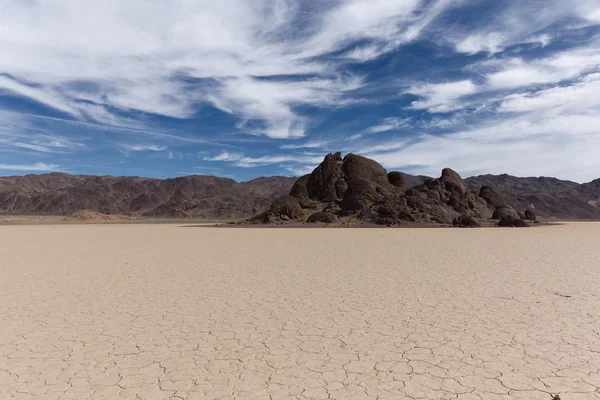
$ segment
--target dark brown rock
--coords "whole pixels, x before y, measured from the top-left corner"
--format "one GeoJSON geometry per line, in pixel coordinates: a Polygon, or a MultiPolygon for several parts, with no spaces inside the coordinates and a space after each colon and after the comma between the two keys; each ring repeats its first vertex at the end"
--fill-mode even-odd
{"type": "Polygon", "coordinates": [[[289,195],[284,196],[280,197],[273,202],[269,210],[269,214],[278,218],[297,219],[303,215],[303,211],[301,206],[298,200],[294,197],[289,195]]]}
{"type": "Polygon", "coordinates": [[[324,160],[310,175],[306,184],[308,197],[322,202],[331,202],[340,201],[344,195],[345,189],[345,184],[342,178],[342,161],[331,153],[326,156],[324,160]]]}
{"type": "Polygon", "coordinates": [[[374,160],[354,154],[348,154],[343,160],[343,165],[342,167],[346,182],[350,185],[350,182],[355,179],[364,179],[379,185],[389,186],[386,170],[374,160]]]}
{"type": "Polygon", "coordinates": [[[508,215],[504,217],[498,222],[498,226],[503,227],[529,227],[529,224],[525,221],[519,218],[515,218],[509,215],[508,215]]]}
{"type": "Polygon", "coordinates": [[[488,186],[482,186],[479,192],[479,197],[483,198],[492,210],[494,210],[507,207],[506,202],[502,195],[495,191],[492,187],[488,186]]]}
{"type": "Polygon", "coordinates": [[[393,172],[388,173],[388,180],[390,184],[403,190],[406,188],[403,174],[399,172],[395,171],[391,171],[393,172]]]}
{"type": "Polygon", "coordinates": [[[495,210],[492,216],[492,219],[496,219],[500,220],[506,217],[511,217],[516,219],[520,218],[517,212],[513,209],[509,207],[503,207],[505,208],[500,208],[495,210]]]}
{"type": "Polygon", "coordinates": [[[336,216],[330,213],[326,212],[317,212],[311,215],[310,215],[307,221],[310,223],[315,223],[319,222],[324,223],[332,223],[336,221],[337,220],[336,216]]]}
{"type": "Polygon", "coordinates": [[[531,209],[527,209],[526,211],[525,209],[524,215],[526,220],[534,221],[538,220],[537,219],[535,212],[531,209]]]}
{"type": "Polygon", "coordinates": [[[416,222],[417,219],[408,211],[406,210],[402,210],[398,213],[397,218],[397,219],[401,221],[412,222],[416,222]]]}
{"type": "Polygon", "coordinates": [[[454,218],[451,224],[455,227],[480,227],[480,225],[473,217],[466,215],[461,215],[459,216],[454,218]]]}
{"type": "Polygon", "coordinates": [[[289,195],[294,197],[301,201],[304,200],[308,200],[309,198],[307,187],[307,184],[309,180],[311,175],[307,174],[299,178],[294,184],[290,190],[289,195]]]}
{"type": "Polygon", "coordinates": [[[365,178],[354,178],[349,184],[344,197],[341,203],[342,212],[346,214],[360,211],[373,206],[377,202],[383,200],[383,195],[377,191],[377,186],[369,180],[365,178]]]}
{"type": "Polygon", "coordinates": [[[447,190],[452,191],[457,191],[462,194],[466,194],[468,191],[468,186],[462,179],[458,173],[449,168],[444,168],[442,171],[442,175],[439,180],[445,184],[447,190]]]}
{"type": "Polygon", "coordinates": [[[377,217],[374,222],[375,222],[376,225],[391,226],[397,225],[399,223],[398,222],[395,218],[385,217],[377,217]]]}
{"type": "MultiPolygon", "coordinates": [[[[308,178],[302,177],[290,193],[297,198],[300,206],[306,208],[304,202],[309,201],[314,203],[314,208],[341,216],[384,225],[396,225],[408,222],[451,224],[455,226],[478,226],[478,221],[491,217],[493,207],[506,205],[501,195],[488,187],[479,190],[480,197],[467,186],[458,173],[448,168],[444,169],[439,179],[424,178],[423,183],[404,191],[404,176],[399,172],[387,172],[383,167],[373,160],[349,153],[342,159],[340,154],[327,154],[323,161],[308,178]]],[[[507,206],[498,208],[494,217],[501,219],[506,216],[520,220],[514,209],[507,206]]],[[[299,212],[294,205],[284,202],[285,215],[293,218],[299,212]]],[[[321,214],[317,214],[311,219],[326,218],[321,214]]],[[[272,215],[278,215],[274,209],[272,215]]],[[[517,220],[516,225],[522,224],[517,220]]]]}

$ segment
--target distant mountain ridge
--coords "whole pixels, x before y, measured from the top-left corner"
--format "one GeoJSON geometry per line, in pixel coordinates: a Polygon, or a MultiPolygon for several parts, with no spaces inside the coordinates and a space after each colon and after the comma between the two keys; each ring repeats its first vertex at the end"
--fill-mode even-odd
{"type": "MultiPolygon", "coordinates": [[[[267,209],[274,199],[289,192],[298,178],[276,176],[259,178],[246,182],[238,183],[231,179],[209,176],[190,176],[168,179],[160,179],[133,177],[71,175],[61,173],[0,177],[0,214],[30,214],[69,215],[82,209],[109,214],[120,214],[150,217],[173,217],[220,218],[224,219],[249,217],[267,209]]],[[[539,216],[548,218],[571,219],[600,219],[600,179],[584,184],[547,177],[532,177],[522,178],[503,174],[476,176],[464,179],[471,191],[478,192],[482,186],[490,186],[505,197],[507,203],[517,210],[534,209],[539,216]]],[[[405,185],[409,188],[423,184],[429,177],[403,174],[405,185]]]]}
{"type": "Polygon", "coordinates": [[[168,179],[159,179],[130,177],[70,175],[59,173],[52,174],[0,177],[0,213],[28,214],[68,215],[81,210],[88,210],[102,213],[154,217],[236,218],[251,215],[267,206],[273,198],[287,192],[294,182],[294,178],[276,176],[259,178],[246,182],[238,183],[231,179],[209,176],[190,176],[168,179]]]}
{"type": "Polygon", "coordinates": [[[567,219],[600,219],[600,179],[588,183],[580,184],[575,182],[549,177],[516,177],[505,174],[501,175],[483,175],[471,177],[465,179],[471,190],[478,190],[483,186],[490,186],[505,197],[506,201],[514,208],[521,210],[529,208],[535,209],[538,216],[567,219]]]}

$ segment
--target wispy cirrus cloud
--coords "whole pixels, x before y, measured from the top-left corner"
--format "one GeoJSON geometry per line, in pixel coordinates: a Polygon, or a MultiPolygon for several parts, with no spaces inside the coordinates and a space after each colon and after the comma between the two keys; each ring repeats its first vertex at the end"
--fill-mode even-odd
{"type": "Polygon", "coordinates": [[[168,150],[168,147],[163,145],[147,144],[120,144],[119,147],[122,150],[128,152],[142,152],[146,151],[157,152],[164,151],[168,150]]]}
{"type": "Polygon", "coordinates": [[[597,94],[600,90],[600,73],[585,75],[573,84],[540,89],[523,93],[506,95],[500,102],[497,113],[490,114],[467,129],[462,125],[450,133],[439,135],[424,134],[411,140],[400,141],[396,140],[363,150],[389,168],[417,169],[422,173],[435,176],[443,168],[449,166],[468,176],[483,173],[507,173],[517,175],[547,175],[584,182],[597,178],[597,156],[600,152],[600,136],[597,131],[600,124],[600,101],[597,94]],[[564,164],[555,160],[565,160],[564,164]]]}
{"type": "Polygon", "coordinates": [[[33,164],[0,164],[0,171],[13,171],[36,172],[44,172],[59,171],[60,169],[59,165],[55,164],[50,164],[42,162],[37,162],[33,164]]]}
{"type": "Polygon", "coordinates": [[[410,108],[417,110],[427,110],[433,113],[445,113],[455,111],[461,107],[457,105],[457,100],[465,96],[471,95],[478,92],[478,86],[469,80],[460,80],[462,81],[449,82],[434,84],[426,84],[414,87],[406,92],[423,98],[424,99],[412,102],[410,108]]]}
{"type": "Polygon", "coordinates": [[[154,2],[150,8],[146,3],[109,0],[84,6],[74,0],[40,2],[4,1],[0,32],[3,49],[0,70],[14,77],[0,81],[0,86],[80,118],[109,123],[114,110],[132,110],[178,118],[187,118],[207,102],[232,115],[259,123],[251,132],[277,138],[304,136],[306,129],[306,116],[297,110],[297,106],[331,106],[346,92],[356,86],[334,62],[317,61],[319,57],[341,49],[351,43],[369,40],[376,46],[367,58],[373,58],[413,39],[451,3],[446,0],[378,0],[367,2],[358,0],[312,3],[288,0],[247,2],[242,0],[207,1],[178,0],[166,3],[154,2]],[[284,75],[293,80],[256,79],[284,75]],[[32,82],[36,87],[19,84],[17,80],[32,82]]]}
{"type": "MultiPolygon", "coordinates": [[[[553,39],[547,31],[561,32],[599,23],[600,6],[596,0],[578,0],[574,2],[567,2],[560,0],[529,1],[525,2],[518,0],[507,0],[500,3],[489,4],[489,14],[476,20],[469,20],[470,24],[463,25],[460,29],[453,29],[445,32],[447,41],[454,45],[455,49],[459,52],[473,55],[480,52],[486,52],[492,54],[501,52],[508,47],[520,44],[537,44],[541,46],[547,46],[553,39]]],[[[469,4],[477,7],[477,2],[467,2],[467,8],[469,4]]]]}
{"type": "Polygon", "coordinates": [[[316,165],[324,158],[320,156],[301,154],[293,154],[271,155],[256,157],[249,157],[242,154],[234,154],[226,152],[223,152],[215,156],[210,157],[208,156],[203,158],[204,161],[214,161],[230,163],[238,167],[249,168],[276,164],[285,163],[304,164],[316,165]]]}
{"type": "Polygon", "coordinates": [[[280,145],[280,149],[292,150],[297,149],[321,149],[326,147],[331,142],[327,141],[310,141],[308,142],[292,144],[280,145]]]}
{"type": "Polygon", "coordinates": [[[411,118],[398,118],[390,117],[392,118],[387,118],[383,120],[381,124],[375,125],[370,127],[365,130],[365,133],[369,134],[373,134],[391,131],[396,130],[403,128],[410,127],[411,125],[411,118]]]}

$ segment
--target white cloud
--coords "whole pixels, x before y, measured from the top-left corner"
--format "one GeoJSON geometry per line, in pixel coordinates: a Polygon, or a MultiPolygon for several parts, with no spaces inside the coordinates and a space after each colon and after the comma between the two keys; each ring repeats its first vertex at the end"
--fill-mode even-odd
{"type": "Polygon", "coordinates": [[[600,23],[600,6],[597,0],[578,0],[574,1],[554,0],[533,1],[511,0],[506,0],[486,18],[480,17],[475,23],[474,27],[458,29],[454,28],[440,33],[459,52],[470,54],[485,52],[492,54],[503,51],[510,46],[529,43],[538,43],[543,46],[547,46],[554,38],[548,34],[548,30],[557,31],[568,31],[571,25],[582,27],[593,25],[600,23]],[[577,22],[573,23],[574,18],[577,22]]]}
{"type": "Polygon", "coordinates": [[[487,34],[478,33],[467,37],[456,44],[456,50],[463,53],[473,54],[484,51],[491,53],[495,53],[503,50],[508,40],[501,34],[496,32],[486,33],[487,34]]]}
{"type": "Polygon", "coordinates": [[[293,174],[293,176],[298,176],[298,177],[306,175],[312,173],[315,168],[316,168],[317,164],[312,165],[297,166],[286,167],[286,170],[293,174]]]}
{"type": "Polygon", "coordinates": [[[475,33],[459,41],[455,46],[458,52],[464,53],[472,55],[481,52],[486,52],[492,54],[502,52],[509,44],[538,44],[542,47],[544,47],[551,43],[553,37],[548,34],[539,34],[521,38],[512,42],[503,34],[498,32],[490,32],[488,33],[475,33]]]}
{"type": "Polygon", "coordinates": [[[40,172],[59,171],[59,165],[53,164],[49,164],[42,162],[38,162],[33,164],[0,164],[0,170],[9,171],[23,171],[40,172]]]}
{"type": "Polygon", "coordinates": [[[551,176],[583,182],[598,178],[600,167],[600,108],[600,73],[586,76],[569,86],[557,86],[536,91],[506,96],[498,108],[499,113],[481,119],[472,126],[462,126],[451,133],[443,135],[425,135],[410,141],[393,141],[362,150],[389,168],[409,168],[420,173],[432,176],[438,175],[443,167],[451,167],[466,176],[484,173],[507,173],[519,176],[551,176]]]}
{"type": "Polygon", "coordinates": [[[380,133],[397,130],[411,126],[411,118],[385,118],[381,124],[375,125],[370,127],[365,130],[365,133],[372,134],[380,133]]]}
{"type": "Polygon", "coordinates": [[[126,111],[133,110],[179,118],[189,118],[206,101],[242,119],[258,120],[264,128],[253,129],[252,133],[279,138],[304,136],[307,122],[295,106],[343,105],[342,94],[353,86],[348,80],[338,78],[340,64],[315,59],[329,52],[340,50],[354,41],[369,40],[375,43],[374,48],[352,55],[362,59],[372,59],[416,37],[438,15],[452,3],[447,0],[370,0],[341,0],[334,2],[307,3],[297,0],[260,0],[249,2],[245,0],[174,0],[169,2],[109,0],[83,3],[77,0],[3,1],[0,22],[0,43],[2,47],[0,71],[36,85],[26,86],[4,77],[0,86],[85,120],[118,125],[131,123],[113,112],[114,108],[126,111]],[[293,82],[258,79],[274,75],[285,75],[297,78],[293,82]],[[307,75],[320,76],[320,80],[299,79],[307,75]]]}
{"type": "Polygon", "coordinates": [[[517,58],[486,63],[481,64],[479,68],[485,69],[489,68],[490,72],[486,74],[487,86],[491,89],[508,89],[532,85],[553,83],[576,78],[587,71],[596,70],[600,67],[600,48],[593,45],[587,48],[570,50],[544,58],[528,61],[517,58]]]}
{"type": "Polygon", "coordinates": [[[280,149],[320,149],[325,147],[330,143],[327,141],[311,141],[309,142],[302,143],[296,144],[292,144],[284,145],[280,146],[280,149]]]}
{"type": "Polygon", "coordinates": [[[301,154],[279,155],[273,155],[258,157],[250,157],[239,154],[231,154],[227,152],[223,152],[215,157],[204,157],[204,161],[216,161],[233,163],[236,167],[248,168],[285,163],[307,164],[316,165],[322,161],[323,157],[319,155],[320,156],[301,154]]]}
{"type": "Polygon", "coordinates": [[[54,89],[48,86],[46,87],[37,87],[29,86],[12,79],[0,75],[0,90],[3,89],[11,92],[19,96],[26,97],[55,109],[74,116],[80,115],[79,110],[69,103],[69,99],[66,99],[57,94],[54,89]]]}
{"type": "Polygon", "coordinates": [[[83,143],[61,135],[55,134],[32,124],[27,115],[9,112],[0,111],[0,148],[16,151],[20,149],[45,153],[69,153],[81,150],[88,150],[88,147],[83,143]]]}
{"type": "MultiPolygon", "coordinates": [[[[468,66],[468,70],[479,73],[483,77],[483,82],[477,86],[470,80],[465,80],[435,84],[423,84],[415,86],[405,92],[424,98],[412,103],[410,108],[418,110],[426,110],[431,113],[445,113],[457,111],[473,104],[483,106],[497,100],[489,97],[497,96],[498,92],[513,90],[525,87],[535,87],[563,82],[571,81],[591,72],[600,71],[600,47],[594,43],[587,47],[568,50],[542,58],[530,60],[524,60],[520,58],[510,58],[484,61],[468,66]],[[485,95],[478,103],[465,102],[464,97],[476,94],[485,95]]],[[[515,98],[522,98],[521,94],[515,94],[515,98]]]]}
{"type": "Polygon", "coordinates": [[[501,104],[498,110],[501,112],[527,112],[539,110],[552,110],[556,112],[576,114],[597,107],[596,111],[600,111],[600,74],[595,74],[572,85],[563,87],[559,86],[544,90],[519,94],[508,95],[501,104]],[[582,103],[584,103],[582,110],[582,103]]]}
{"type": "Polygon", "coordinates": [[[164,151],[168,149],[168,147],[163,145],[140,144],[129,145],[131,144],[120,144],[119,146],[122,150],[126,151],[139,152],[150,151],[157,152],[164,151]]]}
{"type": "Polygon", "coordinates": [[[411,104],[411,109],[425,109],[430,112],[435,113],[444,113],[454,111],[463,108],[458,100],[462,97],[474,94],[478,92],[478,87],[471,80],[464,80],[460,81],[435,84],[427,84],[411,88],[407,93],[425,98],[422,100],[416,101],[411,104]]]}
{"type": "MultiPolygon", "coordinates": [[[[359,78],[353,77],[349,79],[328,80],[324,79],[311,79],[300,81],[268,81],[251,78],[227,79],[217,92],[209,97],[214,106],[224,111],[240,115],[247,120],[256,119],[266,122],[264,127],[251,129],[251,132],[265,135],[274,138],[300,137],[304,135],[306,123],[305,118],[296,114],[293,107],[309,103],[316,106],[330,106],[339,105],[339,94],[359,88],[363,84],[359,78]]],[[[245,129],[245,124],[239,128],[245,129]]]]}
{"type": "Polygon", "coordinates": [[[528,44],[538,44],[542,47],[545,47],[549,45],[552,41],[552,36],[548,34],[541,34],[537,35],[534,35],[524,40],[523,43],[528,44]]]}
{"type": "Polygon", "coordinates": [[[243,155],[239,154],[231,154],[227,152],[223,152],[218,155],[213,157],[204,157],[203,159],[206,161],[237,161],[243,158],[243,155]]]}

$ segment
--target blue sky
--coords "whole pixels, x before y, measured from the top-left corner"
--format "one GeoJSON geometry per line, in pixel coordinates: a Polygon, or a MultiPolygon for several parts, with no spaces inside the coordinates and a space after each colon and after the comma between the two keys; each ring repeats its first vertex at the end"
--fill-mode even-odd
{"type": "Polygon", "coordinates": [[[5,175],[58,171],[80,174],[136,175],[160,178],[194,174],[220,175],[243,181],[265,175],[301,175],[311,171],[328,151],[356,152],[376,159],[387,168],[436,176],[447,166],[467,176],[485,173],[508,173],[520,176],[551,176],[583,182],[600,177],[600,2],[596,0],[219,0],[110,0],[83,2],[76,0],[0,0],[0,174],[5,175]]]}

